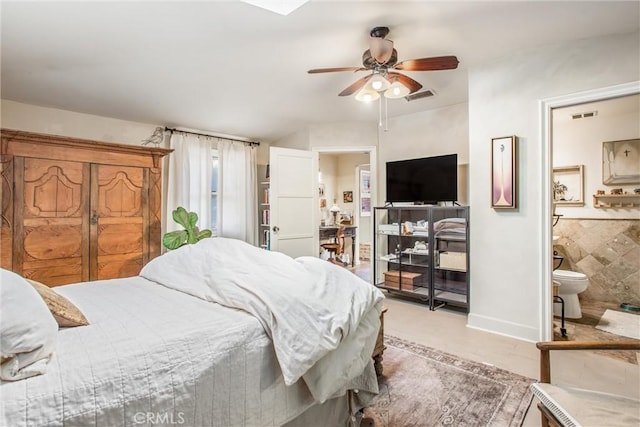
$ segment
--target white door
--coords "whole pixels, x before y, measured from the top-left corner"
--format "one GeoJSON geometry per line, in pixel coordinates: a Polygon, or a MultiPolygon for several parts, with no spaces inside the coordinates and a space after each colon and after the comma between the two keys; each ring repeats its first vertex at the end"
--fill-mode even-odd
{"type": "Polygon", "coordinates": [[[270,221],[271,231],[270,246],[272,250],[284,253],[292,257],[307,256],[318,256],[318,241],[319,225],[317,208],[318,204],[318,156],[317,152],[270,147],[270,221]]]}

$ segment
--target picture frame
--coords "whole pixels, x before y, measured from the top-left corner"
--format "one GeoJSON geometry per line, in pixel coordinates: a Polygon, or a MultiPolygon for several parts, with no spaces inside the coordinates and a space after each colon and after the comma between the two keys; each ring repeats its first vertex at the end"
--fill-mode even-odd
{"type": "Polygon", "coordinates": [[[559,206],[584,206],[584,165],[575,165],[571,166],[553,167],[553,202],[559,206]]]}
{"type": "Polygon", "coordinates": [[[362,217],[371,216],[371,201],[370,194],[365,195],[367,196],[362,196],[360,202],[360,214],[362,217]]]}
{"type": "Polygon", "coordinates": [[[360,198],[360,216],[364,217],[371,216],[371,192],[370,171],[362,169],[360,171],[360,190],[359,194],[360,198]]]}
{"type": "Polygon", "coordinates": [[[491,207],[495,209],[517,209],[517,136],[505,136],[507,137],[492,138],[491,143],[491,207]]]}
{"type": "Polygon", "coordinates": [[[603,176],[602,181],[604,185],[619,185],[640,184],[640,139],[628,139],[630,140],[608,141],[603,142],[602,172],[603,176]]]}
{"type": "Polygon", "coordinates": [[[353,191],[343,191],[343,202],[346,203],[352,203],[353,201],[353,191]]]}
{"type": "Polygon", "coordinates": [[[360,170],[360,192],[363,194],[370,194],[371,190],[370,185],[370,171],[368,170],[360,170]]]}

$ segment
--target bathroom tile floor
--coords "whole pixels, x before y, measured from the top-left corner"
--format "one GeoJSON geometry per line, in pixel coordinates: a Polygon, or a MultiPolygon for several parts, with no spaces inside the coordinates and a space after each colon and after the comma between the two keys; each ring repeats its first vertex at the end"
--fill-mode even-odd
{"type": "MultiPolygon", "coordinates": [[[[567,337],[562,337],[560,329],[561,320],[559,316],[554,318],[554,340],[567,340],[571,341],[590,340],[598,341],[609,340],[623,340],[629,338],[596,329],[596,327],[602,316],[607,309],[622,311],[617,304],[613,303],[599,302],[594,303],[586,302],[581,302],[581,307],[583,315],[581,319],[565,319],[565,327],[567,330],[567,337]]],[[[626,362],[638,365],[640,360],[640,353],[635,353],[627,351],[600,351],[600,353],[608,357],[612,357],[626,362]]]]}

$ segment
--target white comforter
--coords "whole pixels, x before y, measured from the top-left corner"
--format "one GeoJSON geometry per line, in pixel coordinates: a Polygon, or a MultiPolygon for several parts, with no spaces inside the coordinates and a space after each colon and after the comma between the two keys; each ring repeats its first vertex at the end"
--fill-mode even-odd
{"type": "Polygon", "coordinates": [[[371,355],[375,342],[381,301],[384,297],[380,291],[346,270],[318,258],[304,257],[295,260],[281,253],[265,251],[238,240],[222,238],[205,239],[194,245],[185,246],[155,259],[145,266],[140,275],[169,287],[212,302],[249,312],[259,320],[273,341],[279,365],[287,385],[294,384],[300,377],[304,379],[317,402],[322,402],[350,387],[377,392],[377,384],[348,384],[371,364],[371,355]]]}
{"type": "Polygon", "coordinates": [[[57,287],[56,291],[64,295],[82,310],[91,324],[87,326],[60,329],[56,351],[44,374],[18,381],[0,382],[0,427],[140,426],[177,425],[198,427],[261,426],[281,426],[316,404],[303,381],[289,386],[285,385],[271,343],[259,322],[248,313],[223,307],[162,286],[141,277],[132,277],[57,287]]]}

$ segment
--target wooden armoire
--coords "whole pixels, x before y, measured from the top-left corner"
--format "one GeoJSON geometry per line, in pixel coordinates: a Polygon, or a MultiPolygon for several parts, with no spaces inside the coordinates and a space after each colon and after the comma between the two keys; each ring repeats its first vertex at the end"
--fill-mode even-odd
{"type": "Polygon", "coordinates": [[[115,144],[57,136],[1,129],[1,184],[2,198],[0,240],[0,266],[34,280],[53,286],[77,282],[135,276],[147,262],[161,253],[161,158],[172,151],[167,149],[115,144]]]}

